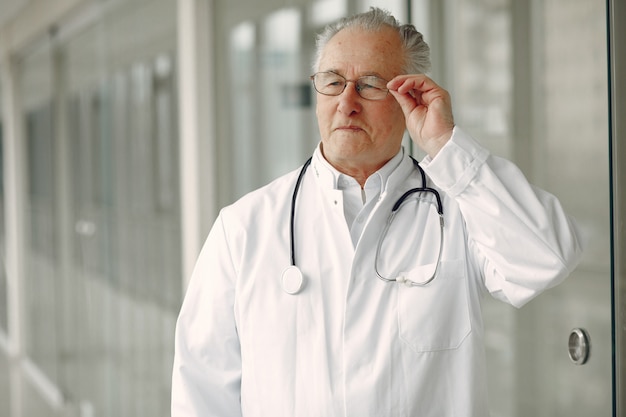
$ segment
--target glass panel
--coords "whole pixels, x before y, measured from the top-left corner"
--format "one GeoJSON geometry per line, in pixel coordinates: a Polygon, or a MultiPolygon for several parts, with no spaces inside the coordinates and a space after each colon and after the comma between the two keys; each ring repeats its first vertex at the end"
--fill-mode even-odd
{"type": "Polygon", "coordinates": [[[360,9],[356,11],[366,11],[370,9],[370,7],[378,7],[390,11],[396,18],[402,22],[407,22],[407,17],[406,13],[408,0],[359,0],[360,9]]]}
{"type": "Polygon", "coordinates": [[[345,0],[319,0],[311,3],[309,11],[310,22],[313,27],[321,27],[346,15],[347,15],[347,4],[345,0]]]}
{"type": "MultiPolygon", "coordinates": [[[[10,362],[8,358],[4,353],[0,357],[0,415],[5,416],[11,416],[11,407],[13,399],[11,397],[11,380],[10,375],[11,371],[10,362]]],[[[2,330],[6,332],[6,329],[2,330]]]]}
{"type": "Polygon", "coordinates": [[[267,180],[272,179],[296,167],[301,163],[300,158],[302,141],[292,139],[301,136],[302,127],[300,122],[304,116],[302,109],[310,110],[310,86],[303,74],[300,60],[301,28],[301,13],[296,9],[282,9],[268,16],[261,25],[262,38],[259,46],[261,54],[261,71],[258,75],[261,85],[261,96],[264,112],[262,126],[264,145],[261,150],[262,164],[267,180]]]}
{"type": "Polygon", "coordinates": [[[233,181],[234,195],[241,195],[254,187],[253,179],[259,168],[259,162],[257,156],[259,148],[262,144],[255,134],[257,117],[255,104],[259,95],[258,84],[255,80],[256,72],[256,26],[250,22],[244,22],[232,29],[230,43],[230,53],[232,76],[231,88],[233,92],[231,103],[231,113],[234,119],[231,123],[233,135],[232,139],[236,157],[237,167],[236,172],[231,171],[233,181]]]}
{"type": "Polygon", "coordinates": [[[310,72],[310,52],[313,38],[303,40],[301,35],[302,29],[302,12],[294,8],[285,8],[269,14],[260,23],[244,22],[230,29],[229,73],[231,95],[230,130],[233,135],[231,147],[233,160],[229,167],[229,177],[233,179],[233,188],[230,193],[232,198],[236,198],[251,190],[267,183],[287,171],[294,169],[308,157],[317,142],[310,129],[312,92],[308,76],[310,72]]]}
{"type": "Polygon", "coordinates": [[[557,195],[570,214],[575,217],[586,239],[586,252],[582,263],[566,282],[536,299],[519,311],[488,298],[484,305],[492,409],[495,416],[570,416],[611,416],[611,320],[608,157],[605,2],[600,0],[553,0],[522,2],[507,0],[449,0],[445,6],[445,26],[434,35],[446,40],[445,67],[435,75],[452,93],[456,121],[495,153],[516,161],[533,183],[557,195]],[[586,329],[592,338],[591,360],[583,366],[574,365],[568,357],[568,338],[571,330],[578,327],[586,329]]]}
{"type": "Polygon", "coordinates": [[[580,266],[564,284],[534,306],[536,313],[535,324],[550,316],[542,334],[555,345],[544,358],[536,363],[536,370],[543,369],[546,374],[539,385],[533,379],[525,381],[527,401],[534,406],[524,415],[546,413],[579,416],[612,416],[612,349],[611,320],[609,190],[606,31],[606,2],[601,0],[546,0],[538,10],[538,18],[542,29],[537,52],[537,83],[542,86],[533,102],[536,144],[532,154],[537,163],[534,169],[537,184],[556,193],[577,220],[587,240],[585,256],[580,266]],[[572,365],[559,347],[567,347],[567,336],[574,327],[586,328],[592,339],[592,358],[580,369],[572,365]],[[559,387],[555,395],[549,396],[546,387],[559,387]]]}
{"type": "Polygon", "coordinates": [[[182,299],[181,284],[178,136],[175,46],[176,2],[165,0],[135,0],[102,9],[92,25],[55,43],[44,42],[22,58],[20,87],[23,97],[27,141],[28,201],[28,240],[26,294],[27,349],[35,364],[68,399],[67,410],[72,415],[127,416],[168,414],[174,323],[182,299]]]}
{"type": "Polygon", "coordinates": [[[58,376],[56,356],[58,345],[58,338],[56,314],[59,300],[55,281],[58,277],[55,265],[57,232],[54,227],[55,221],[55,208],[57,201],[54,191],[55,182],[53,154],[56,150],[53,122],[53,108],[51,99],[52,81],[52,67],[51,50],[43,46],[34,51],[21,65],[23,76],[20,87],[24,94],[24,116],[25,136],[27,147],[27,216],[29,223],[27,230],[26,247],[29,253],[26,257],[26,275],[24,284],[25,304],[25,346],[27,352],[50,379],[56,380],[58,376]]]}

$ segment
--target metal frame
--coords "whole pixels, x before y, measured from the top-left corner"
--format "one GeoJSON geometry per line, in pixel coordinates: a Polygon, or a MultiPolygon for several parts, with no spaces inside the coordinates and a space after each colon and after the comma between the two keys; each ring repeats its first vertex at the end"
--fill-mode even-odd
{"type": "Polygon", "coordinates": [[[612,245],[613,319],[614,377],[613,386],[614,407],[613,416],[620,416],[626,414],[626,232],[624,228],[626,224],[626,168],[623,163],[626,159],[626,82],[622,76],[626,71],[626,47],[622,41],[626,38],[626,27],[622,24],[626,18],[626,4],[620,0],[607,0],[607,27],[609,75],[610,153],[611,184],[612,190],[611,207],[612,233],[611,237],[612,245]]]}

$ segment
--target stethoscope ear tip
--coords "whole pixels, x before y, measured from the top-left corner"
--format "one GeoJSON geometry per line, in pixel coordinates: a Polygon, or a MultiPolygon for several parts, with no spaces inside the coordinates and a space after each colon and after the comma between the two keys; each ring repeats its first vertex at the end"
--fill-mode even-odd
{"type": "Polygon", "coordinates": [[[295,265],[291,265],[284,270],[281,277],[282,281],[282,287],[284,291],[288,294],[293,295],[297,294],[302,288],[304,283],[303,275],[299,268],[295,265]]]}

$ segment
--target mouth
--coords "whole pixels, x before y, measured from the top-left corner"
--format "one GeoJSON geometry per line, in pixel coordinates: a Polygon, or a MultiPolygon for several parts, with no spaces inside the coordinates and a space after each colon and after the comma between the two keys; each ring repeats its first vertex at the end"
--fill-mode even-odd
{"type": "Polygon", "coordinates": [[[337,131],[352,132],[358,132],[363,130],[363,129],[357,126],[351,125],[347,125],[345,126],[340,126],[334,129],[337,131]]]}

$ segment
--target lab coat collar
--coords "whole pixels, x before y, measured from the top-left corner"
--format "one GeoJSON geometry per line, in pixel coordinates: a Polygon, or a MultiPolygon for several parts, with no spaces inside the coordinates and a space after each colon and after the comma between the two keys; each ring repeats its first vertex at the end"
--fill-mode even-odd
{"type": "MultiPolygon", "coordinates": [[[[352,177],[342,173],[332,166],[324,157],[321,151],[321,144],[315,149],[312,160],[312,166],[319,185],[323,188],[328,189],[341,189],[342,179],[347,179],[351,178],[355,181],[352,177]]],[[[397,175],[394,175],[404,158],[405,152],[403,146],[396,155],[382,167],[368,178],[365,184],[367,188],[367,182],[374,181],[380,186],[380,195],[383,194],[390,183],[390,179],[397,175]]],[[[403,179],[406,175],[401,175],[403,179]]]]}

